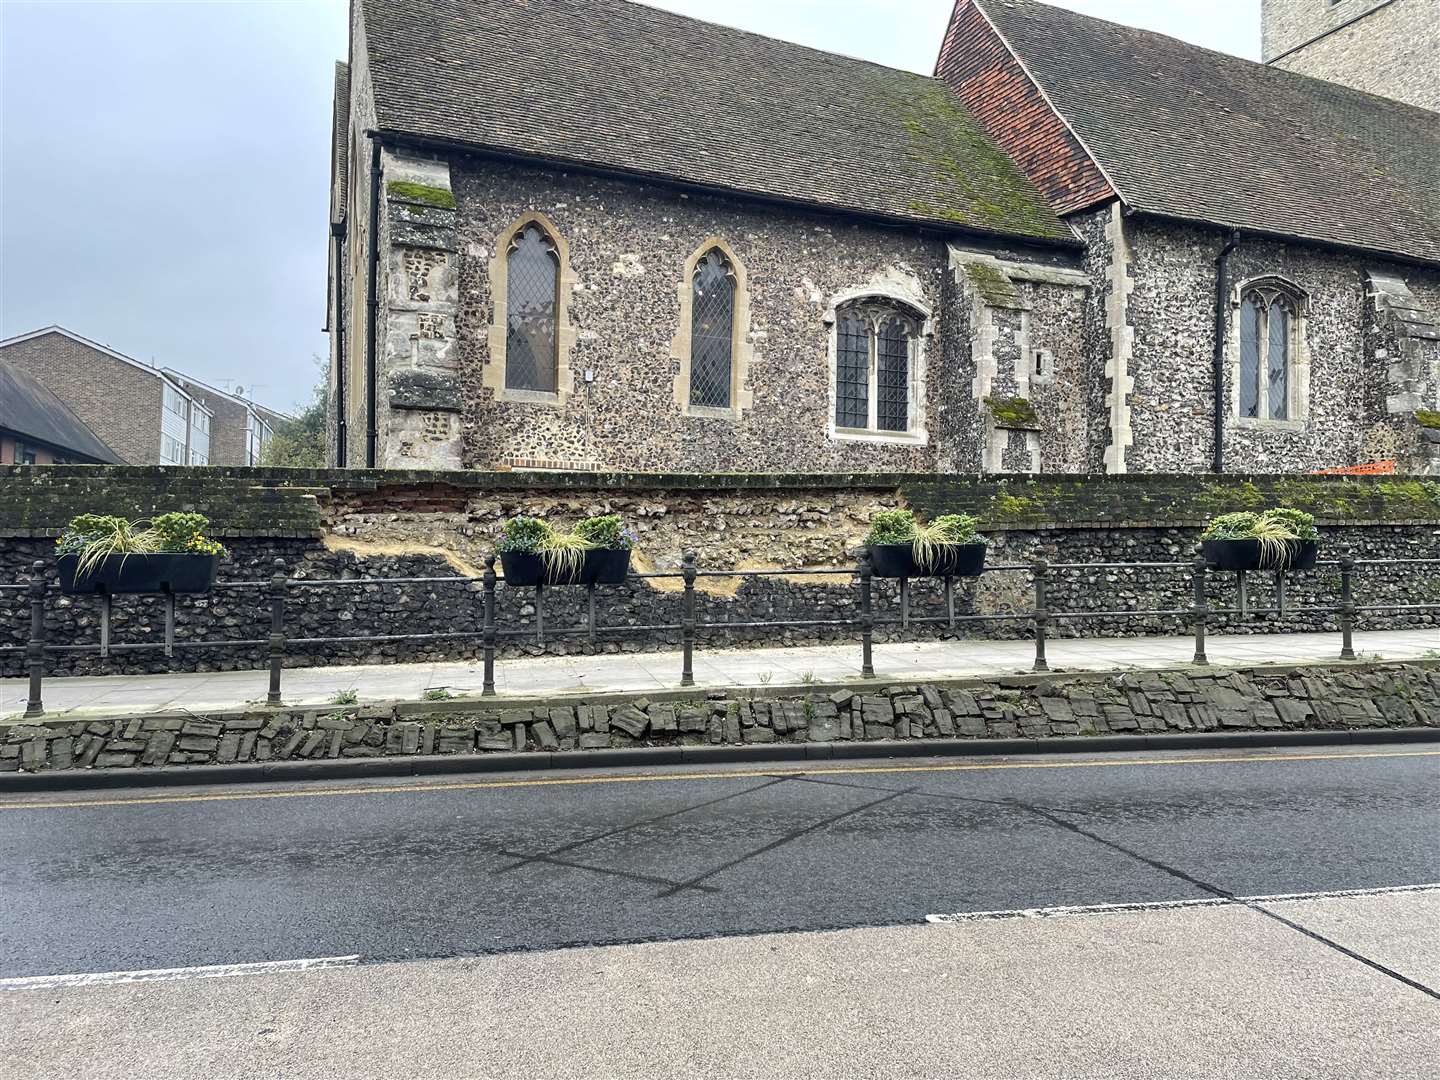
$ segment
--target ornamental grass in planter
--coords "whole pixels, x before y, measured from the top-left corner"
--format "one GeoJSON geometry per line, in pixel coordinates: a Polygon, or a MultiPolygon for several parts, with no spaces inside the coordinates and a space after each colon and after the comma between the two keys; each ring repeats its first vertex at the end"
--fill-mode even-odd
{"type": "Polygon", "coordinates": [[[205,535],[210,523],[203,514],[178,512],[159,515],[147,523],[110,515],[83,514],[71,519],[57,543],[58,567],[62,592],[68,594],[208,593],[214,584],[220,560],[229,554],[221,544],[205,535]]]}
{"type": "Polygon", "coordinates": [[[507,521],[498,547],[505,581],[510,586],[620,584],[627,579],[635,535],[616,514],[585,518],[570,532],[560,532],[541,519],[519,515],[507,521]]]}
{"type": "Polygon", "coordinates": [[[871,528],[866,541],[875,576],[885,578],[906,578],[926,576],[975,577],[982,573],[988,540],[976,532],[977,520],[966,514],[942,515],[929,524],[918,522],[909,509],[877,512],[871,519],[871,528]]]}
{"type": "Polygon", "coordinates": [[[1202,556],[1211,569],[1226,571],[1271,570],[1305,570],[1314,568],[1318,554],[1318,535],[1312,515],[1290,508],[1280,507],[1258,512],[1240,512],[1221,515],[1211,521],[1202,535],[1202,556]]]}

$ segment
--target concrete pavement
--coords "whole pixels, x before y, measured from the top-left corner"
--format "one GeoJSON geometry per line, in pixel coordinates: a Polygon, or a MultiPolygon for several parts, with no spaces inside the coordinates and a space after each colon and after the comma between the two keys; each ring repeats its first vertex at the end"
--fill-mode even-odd
{"type": "Polygon", "coordinates": [[[75,1080],[214,1078],[590,1078],[594,1077],[999,1078],[1101,1077],[1111,1080],[1233,1077],[1326,1078],[1430,1076],[1440,1048],[1440,1001],[1340,951],[1376,958],[1433,987],[1440,986],[1440,959],[1432,929],[1440,917],[1440,892],[1234,906],[684,941],[343,968],[306,973],[19,992],[5,995],[0,1076],[16,1080],[63,1076],[75,1080]]]}
{"type": "MultiPolygon", "coordinates": [[[[44,680],[44,699],[49,712],[97,711],[194,710],[233,708],[264,699],[268,676],[263,670],[165,675],[73,677],[44,680]]],[[[677,651],[499,660],[495,680],[500,695],[531,696],[565,693],[648,692],[680,688],[681,656],[677,651]]],[[[484,674],[478,661],[455,662],[286,669],[281,686],[286,705],[320,705],[331,701],[339,691],[353,690],[360,700],[418,700],[427,689],[444,689],[455,695],[479,696],[484,674]]],[[[860,678],[859,645],[712,650],[700,646],[694,658],[696,686],[701,690],[753,686],[792,686],[854,682],[860,678]]],[[[1035,657],[1032,641],[968,640],[875,645],[875,666],[879,679],[894,682],[1028,673],[1035,657]]],[[[1194,658],[1192,637],[1149,638],[1051,639],[1048,650],[1051,669],[1074,672],[1169,668],[1186,665],[1194,658]]],[[[1217,666],[1335,661],[1341,644],[1337,633],[1212,636],[1207,643],[1208,658],[1217,666]]],[[[1440,630],[1358,632],[1355,649],[1368,659],[1404,660],[1440,657],[1440,630]]],[[[25,680],[0,680],[0,716],[22,712],[29,688],[25,680]]]]}

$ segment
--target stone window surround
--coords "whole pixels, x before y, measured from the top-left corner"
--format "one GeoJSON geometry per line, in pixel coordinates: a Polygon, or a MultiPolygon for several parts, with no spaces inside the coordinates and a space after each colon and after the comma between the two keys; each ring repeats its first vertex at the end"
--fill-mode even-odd
{"type": "MultiPolygon", "coordinates": [[[[1303,433],[1309,429],[1310,363],[1307,328],[1308,324],[1309,294],[1296,283],[1277,274],[1261,274],[1240,281],[1232,288],[1226,358],[1229,402],[1228,421],[1237,428],[1263,431],[1303,433]],[[1245,296],[1255,289],[1267,289],[1285,294],[1293,305],[1294,315],[1287,381],[1288,419],[1273,419],[1265,416],[1247,417],[1240,414],[1240,373],[1241,311],[1245,296]]],[[[1262,371],[1260,398],[1263,410],[1268,384],[1262,371]]]]}
{"type": "Polygon", "coordinates": [[[671,359],[679,363],[674,383],[674,401],[684,415],[701,418],[737,420],[753,405],[753,391],[750,387],[750,369],[754,359],[750,336],[751,310],[748,276],[743,264],[729,244],[718,236],[708,236],[685,262],[677,290],[679,305],[679,324],[672,340],[671,359]],[[735,285],[732,325],[731,407],[721,408],[694,405],[689,402],[692,358],[693,282],[700,261],[712,250],[718,250],[725,259],[733,275],[735,285]]]}
{"type": "MultiPolygon", "coordinates": [[[[915,446],[928,445],[926,396],[927,344],[935,332],[932,311],[909,292],[877,283],[869,286],[837,293],[831,299],[823,319],[827,327],[828,392],[827,435],[830,440],[915,446]],[[876,429],[839,428],[836,423],[838,364],[838,310],[852,303],[868,301],[898,307],[913,317],[919,325],[919,333],[912,339],[910,377],[910,430],[906,432],[887,432],[876,429]]],[[[870,412],[875,413],[875,375],[873,361],[871,372],[870,412]]]]}
{"type": "Polygon", "coordinates": [[[574,390],[569,358],[578,335],[571,321],[570,307],[577,279],[571,267],[568,245],[560,231],[546,215],[537,210],[522,215],[499,235],[488,269],[492,306],[492,320],[487,329],[489,353],[481,384],[490,390],[497,401],[563,406],[574,390]],[[541,227],[554,246],[559,265],[557,325],[557,375],[555,393],[510,389],[505,384],[507,333],[508,257],[515,238],[529,225],[541,227]]]}

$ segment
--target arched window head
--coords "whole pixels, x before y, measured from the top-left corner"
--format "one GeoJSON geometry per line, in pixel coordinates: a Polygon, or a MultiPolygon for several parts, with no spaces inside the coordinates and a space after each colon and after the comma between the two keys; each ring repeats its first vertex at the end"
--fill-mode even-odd
{"type": "Polygon", "coordinates": [[[1289,290],[1274,282],[1262,282],[1246,288],[1241,297],[1239,335],[1238,398],[1239,414],[1242,418],[1291,420],[1292,376],[1296,347],[1297,299],[1289,290]]]}
{"type": "Polygon", "coordinates": [[[539,224],[531,223],[520,230],[511,241],[507,257],[507,267],[505,385],[507,389],[553,393],[557,390],[559,349],[558,319],[559,299],[559,259],[554,242],[539,224]]]}
{"type": "Polygon", "coordinates": [[[734,358],[735,279],[733,270],[725,256],[718,248],[713,248],[697,261],[692,280],[690,383],[690,405],[729,410],[732,405],[734,358]]]}
{"type": "Polygon", "coordinates": [[[840,430],[906,433],[914,427],[920,319],[893,302],[866,299],[847,302],[836,311],[836,348],[835,427],[840,430]]]}

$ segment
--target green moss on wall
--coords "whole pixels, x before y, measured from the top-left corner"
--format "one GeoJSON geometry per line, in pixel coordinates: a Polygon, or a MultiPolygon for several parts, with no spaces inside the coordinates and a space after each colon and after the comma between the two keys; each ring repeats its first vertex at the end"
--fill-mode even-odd
{"type": "Polygon", "coordinates": [[[1031,430],[1039,428],[1039,419],[1030,401],[1024,397],[1001,398],[986,397],[985,403],[998,426],[1031,430]]]}
{"type": "Polygon", "coordinates": [[[437,208],[455,210],[456,204],[453,193],[442,188],[403,181],[389,181],[385,187],[389,195],[400,200],[420,203],[437,208]]]}
{"type": "Polygon", "coordinates": [[[1440,430],[1440,412],[1422,409],[1415,412],[1415,418],[1418,424],[1422,427],[1430,429],[1440,430]]]}

